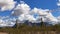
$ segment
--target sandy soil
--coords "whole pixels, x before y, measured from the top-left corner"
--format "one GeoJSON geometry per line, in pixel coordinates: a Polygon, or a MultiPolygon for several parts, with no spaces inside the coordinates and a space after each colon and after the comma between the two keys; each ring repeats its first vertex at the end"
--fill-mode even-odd
{"type": "Polygon", "coordinates": [[[9,33],[1,32],[0,33],[1,34],[7,34],[9,33]]]}

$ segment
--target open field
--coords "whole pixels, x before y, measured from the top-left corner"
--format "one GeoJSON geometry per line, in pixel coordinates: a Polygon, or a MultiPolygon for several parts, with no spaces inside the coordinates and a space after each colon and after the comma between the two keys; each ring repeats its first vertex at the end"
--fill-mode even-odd
{"type": "Polygon", "coordinates": [[[36,26],[38,25],[31,26],[23,24],[24,25],[18,25],[17,23],[17,25],[11,28],[12,27],[6,27],[0,28],[0,32],[5,32],[9,34],[60,34],[60,25],[49,26],[45,26],[43,23],[41,26],[36,26]]]}
{"type": "Polygon", "coordinates": [[[3,27],[5,28],[0,28],[0,32],[7,32],[9,34],[60,34],[60,27],[58,26],[50,26],[48,27],[44,26],[40,27],[42,26],[36,27],[38,26],[31,26],[33,27],[24,25],[23,26],[15,27],[16,28],[5,27],[7,28],[3,27]]]}

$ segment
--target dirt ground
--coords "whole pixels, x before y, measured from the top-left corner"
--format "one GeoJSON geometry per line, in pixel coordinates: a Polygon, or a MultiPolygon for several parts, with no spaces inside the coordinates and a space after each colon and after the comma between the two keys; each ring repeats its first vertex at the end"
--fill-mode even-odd
{"type": "Polygon", "coordinates": [[[9,34],[5,32],[4,32],[0,32],[0,34],[9,34]]]}

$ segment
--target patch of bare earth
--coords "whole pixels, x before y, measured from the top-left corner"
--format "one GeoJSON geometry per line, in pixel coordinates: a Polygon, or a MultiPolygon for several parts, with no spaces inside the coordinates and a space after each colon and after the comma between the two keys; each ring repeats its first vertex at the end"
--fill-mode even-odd
{"type": "Polygon", "coordinates": [[[5,32],[4,32],[0,32],[0,34],[9,34],[5,32]]]}

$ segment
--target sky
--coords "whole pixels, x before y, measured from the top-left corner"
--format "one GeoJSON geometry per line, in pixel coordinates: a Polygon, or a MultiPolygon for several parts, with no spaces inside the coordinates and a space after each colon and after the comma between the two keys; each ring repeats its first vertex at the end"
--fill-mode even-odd
{"type": "Polygon", "coordinates": [[[46,20],[46,22],[50,22],[52,24],[58,24],[56,23],[60,21],[59,17],[60,19],[60,0],[0,0],[0,19],[1,17],[0,21],[1,23],[3,22],[6,23],[4,22],[8,23],[7,22],[11,23],[9,22],[13,23],[15,22],[12,22],[16,20],[16,18],[15,18],[16,16],[19,21],[20,22],[24,22],[24,20],[28,20],[32,22],[39,22],[42,16],[44,23],[46,20]],[[59,3],[58,4],[58,2],[59,2],[59,3]],[[47,19],[48,19],[49,20],[47,20],[47,19]],[[9,21],[9,20],[10,20],[11,21],[9,21]]]}
{"type": "MultiPolygon", "coordinates": [[[[31,8],[37,7],[38,8],[47,9],[54,10],[52,9],[57,9],[58,8],[57,4],[58,0],[21,0],[28,4],[31,8]]],[[[56,11],[52,13],[53,15],[57,17],[58,15],[59,17],[60,12],[56,12],[56,11]]],[[[20,0],[18,0],[18,1],[19,1],[20,0]]]]}
{"type": "MultiPolygon", "coordinates": [[[[32,10],[34,7],[45,9],[51,9],[49,10],[57,9],[58,8],[57,4],[57,0],[13,0],[16,1],[19,3],[21,1],[23,1],[31,7],[32,10]]],[[[10,10],[8,10],[4,12],[0,12],[0,16],[5,16],[10,15],[11,11],[9,13],[8,11],[10,10]]],[[[53,12],[53,14],[54,16],[58,16],[59,15],[57,11],[57,14],[58,15],[54,15],[56,12],[53,12]]]]}
{"type": "Polygon", "coordinates": [[[53,9],[57,8],[56,1],[57,0],[22,0],[25,2],[32,8],[37,7],[37,8],[48,9],[53,9]]]}
{"type": "MultiPolygon", "coordinates": [[[[58,8],[57,4],[57,0],[13,0],[16,1],[19,3],[21,1],[23,1],[31,7],[32,10],[34,7],[45,9],[51,9],[49,10],[57,9],[58,8]]],[[[9,12],[8,13],[8,9],[6,12],[0,12],[0,16],[5,16],[10,15],[11,11],[9,12]]],[[[53,15],[56,16],[60,14],[54,15],[56,12],[54,12],[53,15]]],[[[57,11],[57,13],[58,13],[58,12],[57,11]]]]}

